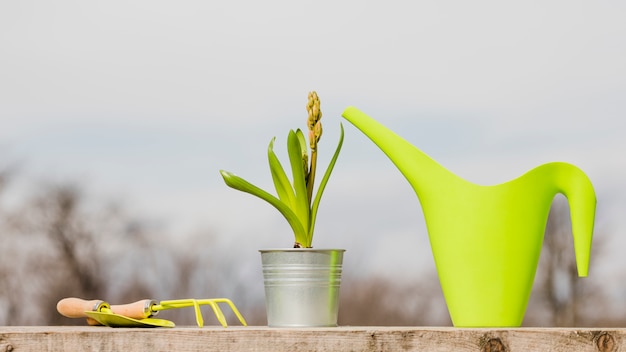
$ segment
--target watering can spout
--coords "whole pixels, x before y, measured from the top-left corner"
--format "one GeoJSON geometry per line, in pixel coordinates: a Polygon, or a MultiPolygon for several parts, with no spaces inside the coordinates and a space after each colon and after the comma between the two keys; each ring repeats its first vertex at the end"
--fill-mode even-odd
{"type": "Polygon", "coordinates": [[[354,107],[349,107],[344,110],[342,116],[360,130],[378,146],[389,158],[406,178],[413,188],[419,197],[428,192],[433,191],[432,184],[450,184],[464,181],[459,177],[452,173],[426,154],[391,130],[358,109],[354,107]]]}

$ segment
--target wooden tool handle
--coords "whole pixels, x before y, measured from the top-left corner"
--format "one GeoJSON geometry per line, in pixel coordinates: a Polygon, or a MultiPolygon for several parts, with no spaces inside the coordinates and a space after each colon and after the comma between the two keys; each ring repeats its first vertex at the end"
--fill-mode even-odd
{"type": "Polygon", "coordinates": [[[73,298],[65,298],[59,301],[57,305],[57,311],[62,315],[71,318],[80,318],[87,317],[84,312],[87,311],[98,311],[104,307],[108,308],[109,306],[106,302],[99,300],[87,300],[71,297],[73,298]]]}
{"type": "Polygon", "coordinates": [[[137,319],[141,319],[148,318],[155,315],[158,312],[152,311],[151,307],[157,303],[152,300],[148,299],[144,299],[136,302],[120,305],[111,305],[110,308],[113,313],[125,316],[130,318],[137,319]]]}
{"type": "Polygon", "coordinates": [[[102,324],[94,319],[89,317],[87,317],[86,320],[87,324],[91,326],[102,326],[102,324]]]}

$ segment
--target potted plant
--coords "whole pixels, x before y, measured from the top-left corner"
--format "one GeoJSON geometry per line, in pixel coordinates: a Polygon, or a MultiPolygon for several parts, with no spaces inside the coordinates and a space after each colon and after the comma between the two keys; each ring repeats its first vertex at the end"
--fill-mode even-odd
{"type": "Polygon", "coordinates": [[[266,201],[278,210],[285,218],[291,227],[295,238],[294,248],[260,250],[263,268],[268,325],[274,327],[337,326],[339,288],[341,280],[343,249],[312,249],[312,242],[318,208],[324,190],[339,155],[343,142],[344,133],[342,124],[339,141],[333,156],[315,192],[318,146],[322,133],[320,102],[317,92],[309,92],[306,108],[308,112],[308,145],[304,134],[300,129],[288,131],[287,148],[292,180],[287,175],[274,151],[275,136],[269,143],[268,156],[270,170],[277,196],[263,190],[231,172],[220,170],[221,175],[228,186],[237,190],[249,193],[266,201]]]}

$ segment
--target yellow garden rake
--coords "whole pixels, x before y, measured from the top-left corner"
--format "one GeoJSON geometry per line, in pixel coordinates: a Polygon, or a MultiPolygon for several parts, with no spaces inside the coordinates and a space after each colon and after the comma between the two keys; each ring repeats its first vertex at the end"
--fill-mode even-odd
{"type": "Polygon", "coordinates": [[[169,300],[158,302],[148,299],[121,305],[110,305],[106,302],[99,300],[86,300],[78,298],[66,298],[58,301],[57,308],[60,314],[70,318],[86,318],[89,325],[103,325],[113,327],[175,327],[174,323],[168,320],[152,318],[160,311],[171,309],[194,307],[195,314],[198,327],[203,327],[204,323],[200,306],[209,304],[221,325],[226,328],[228,326],[224,314],[217,304],[222,303],[227,303],[244,327],[248,325],[231,300],[225,298],[207,299],[189,299],[169,300]]]}

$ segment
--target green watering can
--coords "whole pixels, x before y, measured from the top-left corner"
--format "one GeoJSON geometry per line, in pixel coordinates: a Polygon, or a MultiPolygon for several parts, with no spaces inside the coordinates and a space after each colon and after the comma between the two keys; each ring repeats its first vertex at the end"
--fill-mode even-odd
{"type": "Polygon", "coordinates": [[[570,164],[558,162],[541,165],[508,182],[491,186],[483,186],[466,181],[449,171],[420,150],[381,124],[354,107],[348,107],[341,115],[368,136],[392,161],[413,187],[422,206],[431,246],[443,292],[453,324],[458,327],[516,327],[521,325],[529,298],[538,262],[549,211],[555,194],[561,193],[567,197],[570,208],[578,275],[584,277],[588,275],[588,271],[596,204],[595,192],[589,179],[580,169],[570,164]]]}

